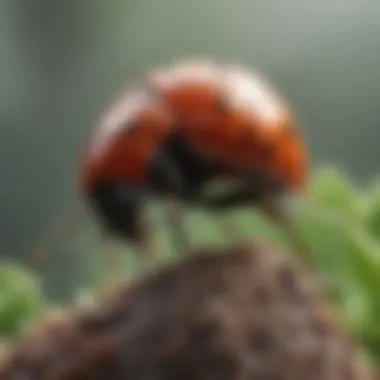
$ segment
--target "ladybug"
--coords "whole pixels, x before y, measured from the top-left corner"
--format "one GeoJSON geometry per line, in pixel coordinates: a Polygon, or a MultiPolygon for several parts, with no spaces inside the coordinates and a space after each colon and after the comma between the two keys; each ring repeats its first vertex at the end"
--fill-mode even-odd
{"type": "MultiPolygon", "coordinates": [[[[308,175],[308,164],[307,151],[290,109],[262,76],[243,66],[231,63],[222,64],[208,60],[185,60],[151,71],[133,86],[125,88],[106,109],[99,119],[85,148],[80,179],[81,193],[90,205],[105,231],[112,235],[140,245],[146,243],[148,238],[147,225],[142,216],[142,206],[147,197],[153,196],[199,206],[212,210],[220,210],[250,203],[258,205],[270,204],[269,200],[279,199],[286,192],[302,192],[306,186],[308,175]],[[207,193],[206,186],[216,180],[233,181],[237,184],[232,190],[212,195],[207,193]]],[[[175,227],[182,231],[179,221],[175,227]]]]}

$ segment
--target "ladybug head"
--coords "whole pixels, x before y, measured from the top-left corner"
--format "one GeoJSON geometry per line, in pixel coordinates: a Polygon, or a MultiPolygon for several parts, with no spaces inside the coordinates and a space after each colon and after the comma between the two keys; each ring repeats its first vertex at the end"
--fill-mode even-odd
{"type": "Polygon", "coordinates": [[[94,187],[89,197],[90,203],[97,219],[100,223],[101,227],[106,235],[119,239],[133,241],[140,241],[144,236],[143,226],[141,223],[141,189],[136,187],[132,187],[120,182],[103,182],[94,187]]]}

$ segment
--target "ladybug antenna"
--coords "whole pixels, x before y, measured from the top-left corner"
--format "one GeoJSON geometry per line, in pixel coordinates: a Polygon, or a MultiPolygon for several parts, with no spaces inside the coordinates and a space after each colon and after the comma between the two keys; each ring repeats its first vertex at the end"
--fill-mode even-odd
{"type": "Polygon", "coordinates": [[[47,228],[41,237],[32,251],[27,258],[27,266],[37,271],[46,261],[54,246],[58,243],[59,239],[61,239],[63,235],[69,233],[72,229],[78,225],[79,218],[82,214],[78,208],[72,208],[69,213],[60,218],[56,219],[53,223],[49,224],[47,228]]]}

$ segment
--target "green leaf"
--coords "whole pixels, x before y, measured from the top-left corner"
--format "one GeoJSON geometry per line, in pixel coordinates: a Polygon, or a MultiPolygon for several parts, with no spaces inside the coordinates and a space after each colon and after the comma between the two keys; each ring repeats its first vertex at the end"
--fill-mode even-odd
{"type": "Polygon", "coordinates": [[[372,239],[365,231],[358,230],[347,235],[351,245],[347,251],[347,255],[351,263],[353,275],[360,286],[366,294],[362,296],[367,299],[367,311],[368,309],[367,322],[370,324],[378,326],[380,325],[380,298],[379,294],[380,286],[380,245],[372,239]]]}
{"type": "Polygon", "coordinates": [[[309,197],[313,205],[321,212],[325,211],[331,214],[335,214],[340,215],[352,222],[356,223],[359,221],[362,211],[362,205],[357,190],[346,175],[341,171],[336,169],[328,168],[316,172],[312,179],[309,191],[309,197]]]}
{"type": "Polygon", "coordinates": [[[38,281],[30,274],[13,265],[4,264],[0,266],[0,336],[7,338],[17,335],[26,328],[43,312],[44,302],[41,293],[38,281]]]}
{"type": "Polygon", "coordinates": [[[376,183],[371,190],[373,190],[367,195],[366,210],[364,220],[364,224],[369,234],[380,242],[380,183],[376,183]]]}

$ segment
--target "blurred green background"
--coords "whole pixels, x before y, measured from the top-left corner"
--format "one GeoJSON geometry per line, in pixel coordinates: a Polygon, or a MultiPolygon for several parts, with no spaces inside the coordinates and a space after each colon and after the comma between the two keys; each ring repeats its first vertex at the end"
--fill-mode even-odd
{"type": "MultiPolygon", "coordinates": [[[[82,207],[76,195],[76,178],[81,149],[94,119],[112,94],[125,82],[154,67],[184,56],[201,56],[242,61],[264,72],[282,92],[292,105],[300,120],[311,151],[314,169],[329,164],[336,168],[327,181],[329,190],[316,190],[311,197],[316,204],[327,201],[326,210],[337,212],[345,222],[339,233],[331,226],[309,215],[312,221],[305,236],[316,243],[315,253],[325,252],[319,267],[343,272],[340,265],[330,267],[329,256],[342,257],[335,254],[338,245],[341,253],[351,252],[356,243],[344,241],[347,231],[365,246],[357,249],[371,252],[370,266],[365,260],[363,278],[371,278],[370,295],[376,295],[378,280],[367,273],[367,269],[376,267],[371,260],[380,260],[379,238],[380,222],[377,188],[364,185],[378,177],[380,130],[378,126],[380,90],[380,51],[378,43],[380,32],[380,3],[376,0],[191,0],[64,0],[1,0],[0,5],[0,224],[1,231],[0,250],[3,261],[20,262],[27,257],[47,227],[74,207],[82,207]],[[323,232],[315,239],[306,234],[314,234],[315,222],[323,232]],[[347,173],[348,177],[341,180],[338,173],[347,173]],[[321,237],[326,244],[318,247],[321,237]]],[[[87,217],[66,239],[54,244],[52,252],[39,277],[43,291],[55,302],[71,299],[82,288],[90,287],[100,276],[102,265],[99,259],[102,249],[96,230],[87,217]]],[[[211,221],[197,214],[190,217],[189,227],[196,240],[213,243],[220,242],[222,235],[211,221]]],[[[351,290],[360,277],[355,263],[350,286],[343,282],[351,295],[348,300],[355,314],[364,298],[351,290]]],[[[262,234],[261,226],[256,228],[249,215],[240,214],[235,217],[245,234],[262,234]]],[[[19,268],[4,264],[5,278],[19,268]]],[[[365,314],[367,322],[376,308],[365,314]]],[[[354,260],[363,260],[361,255],[354,256],[354,260]]]]}

